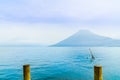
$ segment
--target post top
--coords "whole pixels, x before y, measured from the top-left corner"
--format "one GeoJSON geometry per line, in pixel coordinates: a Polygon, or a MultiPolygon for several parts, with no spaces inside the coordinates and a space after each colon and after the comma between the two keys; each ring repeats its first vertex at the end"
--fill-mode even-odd
{"type": "Polygon", "coordinates": [[[100,65],[94,65],[94,67],[103,67],[100,65]]]}
{"type": "Polygon", "coordinates": [[[25,67],[30,66],[29,64],[24,64],[26,65],[22,65],[25,67]]]}

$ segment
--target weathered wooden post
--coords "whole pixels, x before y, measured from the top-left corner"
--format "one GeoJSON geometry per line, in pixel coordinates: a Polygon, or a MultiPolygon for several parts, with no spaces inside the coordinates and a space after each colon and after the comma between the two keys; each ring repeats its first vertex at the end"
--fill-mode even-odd
{"type": "Polygon", "coordinates": [[[103,80],[102,71],[102,66],[94,66],[94,80],[103,80]]]}
{"type": "Polygon", "coordinates": [[[30,73],[30,65],[28,63],[27,65],[23,65],[23,72],[24,80],[31,80],[30,73]]]}

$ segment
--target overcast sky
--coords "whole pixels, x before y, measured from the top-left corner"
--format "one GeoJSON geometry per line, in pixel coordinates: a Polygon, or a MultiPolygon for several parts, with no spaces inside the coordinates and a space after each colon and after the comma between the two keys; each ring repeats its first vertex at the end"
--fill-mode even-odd
{"type": "Polygon", "coordinates": [[[120,4],[119,6],[120,0],[0,0],[0,42],[1,44],[14,43],[30,43],[49,44],[53,44],[60,41],[78,31],[82,29],[88,29],[96,33],[104,36],[108,36],[113,38],[120,39],[120,4]]]}

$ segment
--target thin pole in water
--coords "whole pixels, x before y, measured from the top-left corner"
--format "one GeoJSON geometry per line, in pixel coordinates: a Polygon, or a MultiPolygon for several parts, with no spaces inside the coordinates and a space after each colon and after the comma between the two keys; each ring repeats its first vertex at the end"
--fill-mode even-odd
{"type": "Polygon", "coordinates": [[[89,47],[89,49],[91,55],[91,59],[94,60],[95,58],[91,49],[89,47]]]}

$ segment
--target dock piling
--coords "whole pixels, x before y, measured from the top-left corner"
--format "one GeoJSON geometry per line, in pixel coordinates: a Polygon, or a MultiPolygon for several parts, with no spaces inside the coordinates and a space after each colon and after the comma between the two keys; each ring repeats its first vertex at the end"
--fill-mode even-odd
{"type": "Polygon", "coordinates": [[[94,80],[103,80],[102,73],[102,66],[94,66],[94,80]]]}
{"type": "Polygon", "coordinates": [[[30,73],[30,65],[28,63],[27,65],[23,65],[23,72],[24,80],[31,80],[30,73]]]}
{"type": "MultiPolygon", "coordinates": [[[[99,66],[95,65],[94,68],[94,80],[103,80],[102,71],[102,66],[99,66]]],[[[23,79],[26,80],[31,80],[30,69],[30,65],[28,64],[24,65],[23,66],[23,79]]]]}

